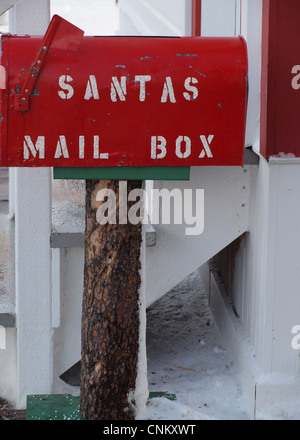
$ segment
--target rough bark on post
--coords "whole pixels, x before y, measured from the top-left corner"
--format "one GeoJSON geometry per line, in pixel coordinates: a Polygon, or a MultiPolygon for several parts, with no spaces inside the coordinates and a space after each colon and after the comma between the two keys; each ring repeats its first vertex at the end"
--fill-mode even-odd
{"type": "MultiPolygon", "coordinates": [[[[139,346],[139,301],[140,273],[140,251],[142,236],[140,224],[119,224],[119,204],[123,202],[120,197],[119,190],[119,181],[110,181],[86,180],[86,225],[85,248],[84,285],[82,314],[82,344],[80,405],[83,418],[98,420],[134,420],[134,409],[129,400],[129,395],[135,388],[139,346]],[[96,217],[97,210],[101,202],[96,200],[96,196],[99,190],[105,188],[113,190],[116,195],[116,223],[99,224],[96,217]]],[[[136,188],[141,188],[142,181],[127,181],[127,193],[136,188]]]]}

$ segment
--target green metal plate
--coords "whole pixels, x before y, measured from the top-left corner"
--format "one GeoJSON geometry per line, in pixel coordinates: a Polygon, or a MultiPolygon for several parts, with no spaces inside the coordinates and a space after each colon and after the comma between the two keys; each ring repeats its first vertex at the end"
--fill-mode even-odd
{"type": "Polygon", "coordinates": [[[82,179],[87,180],[94,179],[101,180],[99,179],[112,180],[190,180],[190,167],[57,167],[53,169],[53,175],[54,179],[82,179]]]}

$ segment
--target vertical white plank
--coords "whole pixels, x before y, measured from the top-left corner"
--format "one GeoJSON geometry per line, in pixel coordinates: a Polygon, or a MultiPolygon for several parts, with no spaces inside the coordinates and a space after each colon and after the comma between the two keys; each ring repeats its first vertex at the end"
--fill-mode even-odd
{"type": "Polygon", "coordinates": [[[0,350],[5,350],[6,348],[6,331],[4,327],[0,325],[0,350]]]}
{"type": "Polygon", "coordinates": [[[241,6],[242,0],[236,0],[236,24],[235,35],[238,36],[241,34],[241,6]]]}
{"type": "Polygon", "coordinates": [[[202,36],[219,36],[223,37],[230,36],[234,36],[236,32],[236,0],[202,0],[201,27],[201,32],[202,36]]]}
{"type": "Polygon", "coordinates": [[[185,26],[184,35],[187,36],[191,36],[192,28],[192,0],[186,0],[185,3],[185,26]]]}
{"type": "Polygon", "coordinates": [[[10,24],[13,28],[13,32],[20,34],[43,35],[45,32],[49,23],[50,17],[50,0],[20,0],[14,7],[12,11],[12,20],[10,24]]]}
{"type": "Polygon", "coordinates": [[[52,385],[52,339],[51,316],[51,279],[50,248],[49,242],[51,229],[50,216],[50,169],[19,169],[16,176],[16,213],[15,217],[16,247],[16,301],[17,323],[17,347],[18,357],[17,376],[19,391],[19,407],[25,407],[27,394],[50,393],[52,385]]]}
{"type": "Polygon", "coordinates": [[[275,242],[274,273],[272,305],[273,314],[272,331],[272,373],[299,374],[299,350],[295,350],[291,345],[293,327],[300,324],[299,269],[300,271],[299,252],[300,243],[299,228],[300,209],[298,203],[300,191],[299,175],[300,167],[299,163],[289,164],[287,163],[283,164],[279,162],[279,165],[271,164],[271,185],[276,203],[274,205],[275,211],[272,216],[272,220],[276,227],[274,231],[274,236],[270,238],[275,242]]]}
{"type": "Polygon", "coordinates": [[[251,146],[258,153],[260,148],[259,142],[260,138],[260,108],[261,86],[261,57],[262,19],[262,0],[241,0],[240,9],[241,7],[241,33],[247,42],[248,54],[248,67],[249,87],[248,104],[246,128],[246,137],[245,142],[246,146],[251,146]]]}
{"type": "MultiPolygon", "coordinates": [[[[273,275],[272,262],[272,250],[267,246],[274,241],[274,236],[270,241],[272,225],[276,218],[272,217],[273,201],[270,192],[270,168],[265,161],[261,159],[257,176],[253,179],[251,219],[250,240],[248,245],[247,284],[247,308],[248,322],[243,322],[255,348],[257,359],[263,372],[270,372],[272,359],[272,303],[272,289],[270,285],[273,275]]],[[[261,68],[262,0],[241,0],[240,4],[241,12],[241,33],[247,42],[249,87],[248,104],[246,127],[246,145],[251,145],[255,151],[259,152],[260,144],[260,92],[261,68]]]]}
{"type": "MultiPolygon", "coordinates": [[[[51,393],[53,377],[52,368],[52,357],[51,296],[51,256],[50,243],[51,221],[51,170],[40,168],[25,168],[16,170],[15,191],[15,257],[16,291],[17,339],[17,370],[18,392],[18,407],[23,409],[26,405],[27,394],[51,393]]],[[[20,34],[44,34],[50,19],[50,7],[49,0],[22,0],[13,9],[13,32],[20,34]]]]}
{"type": "Polygon", "coordinates": [[[15,181],[16,175],[15,168],[9,168],[9,218],[12,219],[14,218],[15,214],[15,181]]]}
{"type": "Polygon", "coordinates": [[[52,327],[57,329],[60,325],[60,283],[61,279],[60,278],[61,256],[61,251],[59,248],[52,249],[52,327]]]}
{"type": "Polygon", "coordinates": [[[141,278],[141,283],[139,291],[139,317],[140,321],[139,334],[139,346],[138,365],[136,383],[135,394],[134,398],[135,398],[137,412],[136,416],[143,420],[147,412],[146,408],[147,400],[149,395],[147,373],[147,360],[146,337],[146,283],[146,247],[145,226],[142,226],[142,233],[141,254],[140,258],[141,266],[140,274],[141,278]]]}

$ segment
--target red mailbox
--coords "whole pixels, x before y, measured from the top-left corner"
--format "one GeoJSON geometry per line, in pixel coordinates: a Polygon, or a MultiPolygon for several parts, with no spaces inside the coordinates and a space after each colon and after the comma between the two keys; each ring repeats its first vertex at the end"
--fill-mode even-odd
{"type": "Polygon", "coordinates": [[[245,42],[242,38],[168,37],[83,37],[82,31],[55,15],[44,38],[37,36],[2,35],[1,42],[0,91],[0,128],[1,166],[96,167],[129,166],[188,166],[211,165],[242,165],[243,161],[247,91],[247,55],[245,42]]]}

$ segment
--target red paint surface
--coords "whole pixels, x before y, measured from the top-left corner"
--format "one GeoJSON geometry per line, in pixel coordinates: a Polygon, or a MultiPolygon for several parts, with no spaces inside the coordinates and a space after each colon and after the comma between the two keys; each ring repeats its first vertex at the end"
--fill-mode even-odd
{"type": "Polygon", "coordinates": [[[287,154],[300,158],[300,127],[299,120],[300,90],[293,89],[292,80],[295,75],[291,73],[293,66],[300,65],[300,53],[299,49],[300,33],[299,21],[300,17],[300,0],[263,0],[262,77],[261,120],[261,152],[265,158],[278,155],[287,154]]]}
{"type": "MultiPolygon", "coordinates": [[[[6,67],[6,90],[1,90],[1,118],[0,125],[1,147],[1,166],[82,166],[165,166],[242,165],[244,146],[247,72],[247,58],[245,42],[240,38],[195,38],[191,37],[173,38],[121,37],[83,37],[78,52],[50,48],[35,85],[35,92],[30,98],[30,111],[21,112],[14,109],[15,95],[21,86],[42,41],[42,37],[29,37],[3,36],[1,64],[6,67]],[[34,144],[41,135],[45,142],[45,159],[30,154],[28,159],[24,159],[24,136],[29,136],[34,144]],[[126,76],[126,101],[111,102],[111,78],[126,76]],[[161,136],[167,140],[167,153],[163,159],[151,158],[151,136],[161,136]],[[74,93],[72,99],[61,99],[58,92],[62,91],[58,82],[62,75],[71,76],[74,93]],[[185,157],[176,156],[176,141],[181,136],[191,141],[191,153],[185,157]],[[100,99],[84,99],[90,74],[96,78],[100,99]],[[184,93],[193,94],[184,87],[186,78],[197,79],[198,98],[189,101],[185,99],[184,93]],[[170,94],[166,102],[160,102],[167,77],[171,78],[176,102],[170,102],[170,94]],[[69,157],[54,158],[60,136],[65,136],[69,157]],[[151,75],[151,81],[145,83],[146,90],[145,101],[140,101],[140,82],[134,80],[137,75],[151,75]],[[109,159],[94,159],[93,154],[93,136],[99,136],[99,151],[109,155],[109,159]],[[210,146],[213,157],[209,157],[199,136],[213,136],[210,146]],[[79,158],[79,136],[84,136],[85,147],[84,158],[79,158]]],[[[184,156],[187,144],[184,140],[180,152],[184,156]]]]}

